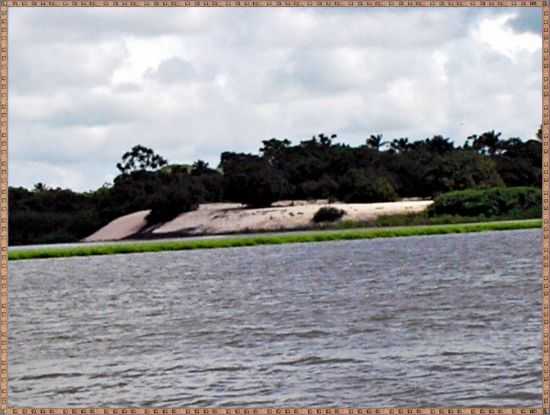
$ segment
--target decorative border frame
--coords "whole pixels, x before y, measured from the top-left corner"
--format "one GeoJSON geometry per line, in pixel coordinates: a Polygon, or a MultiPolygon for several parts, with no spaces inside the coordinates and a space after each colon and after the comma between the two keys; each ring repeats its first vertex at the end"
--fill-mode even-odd
{"type": "Polygon", "coordinates": [[[550,0],[0,0],[0,414],[15,415],[531,415],[550,415],[550,153],[550,0]],[[426,408],[194,408],[49,408],[8,407],[8,10],[15,7],[537,7],[542,9],[543,28],[542,67],[543,89],[542,93],[543,171],[543,279],[542,285],[543,309],[543,376],[542,407],[426,408]]]}

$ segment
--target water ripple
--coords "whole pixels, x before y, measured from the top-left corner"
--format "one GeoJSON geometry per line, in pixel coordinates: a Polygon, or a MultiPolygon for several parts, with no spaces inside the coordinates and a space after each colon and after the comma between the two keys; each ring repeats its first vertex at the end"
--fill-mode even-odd
{"type": "Polygon", "coordinates": [[[332,242],[188,252],[174,252],[10,262],[9,401],[12,406],[63,407],[70,406],[145,407],[180,406],[330,406],[373,407],[434,406],[541,406],[541,231],[533,230],[492,233],[332,242]]]}

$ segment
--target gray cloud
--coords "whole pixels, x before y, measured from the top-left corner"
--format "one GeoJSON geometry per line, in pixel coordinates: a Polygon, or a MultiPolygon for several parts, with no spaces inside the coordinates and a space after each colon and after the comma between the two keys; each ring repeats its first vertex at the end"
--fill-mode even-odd
{"type": "Polygon", "coordinates": [[[540,34],[542,30],[542,13],[540,8],[521,8],[517,13],[516,17],[512,20],[510,24],[512,28],[520,32],[530,32],[540,34]]]}
{"type": "Polygon", "coordinates": [[[49,44],[53,42],[72,43],[94,43],[122,35],[151,37],[172,34],[181,35],[208,32],[208,27],[204,23],[215,23],[218,16],[207,9],[179,9],[175,12],[168,8],[151,8],[147,9],[133,8],[44,8],[39,10],[31,8],[10,9],[10,38],[20,42],[30,41],[36,44],[49,44]]]}
{"type": "Polygon", "coordinates": [[[145,74],[145,78],[153,79],[163,83],[168,83],[183,82],[195,78],[197,74],[195,69],[191,63],[182,59],[175,57],[162,61],[156,70],[148,69],[145,74]]]}
{"type": "Polygon", "coordinates": [[[91,88],[107,84],[114,70],[123,63],[127,56],[127,51],[123,42],[119,41],[113,41],[106,43],[99,43],[94,46],[80,46],[64,43],[62,39],[45,44],[37,45],[30,40],[20,41],[17,35],[17,21],[13,24],[10,24],[10,57],[9,64],[10,86],[16,93],[27,94],[47,93],[74,88],[80,89],[91,88]]]}
{"type": "Polygon", "coordinates": [[[467,135],[493,129],[501,130],[505,136],[532,137],[540,124],[541,40],[536,24],[536,9],[351,9],[315,8],[283,9],[52,9],[10,9],[10,184],[29,186],[39,181],[81,190],[98,187],[116,175],[115,163],[127,149],[138,143],[152,147],[172,162],[189,162],[201,158],[217,165],[222,150],[257,152],[261,140],[274,137],[302,140],[321,132],[334,133],[350,144],[362,143],[370,133],[383,133],[388,139],[405,136],[417,139],[441,133],[461,143],[467,135]],[[512,16],[507,21],[499,20],[504,15],[512,16]]]}

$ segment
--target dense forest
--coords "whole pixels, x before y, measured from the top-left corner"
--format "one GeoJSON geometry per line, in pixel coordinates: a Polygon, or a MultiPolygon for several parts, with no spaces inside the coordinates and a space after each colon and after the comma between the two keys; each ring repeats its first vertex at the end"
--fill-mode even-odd
{"type": "Polygon", "coordinates": [[[112,184],[106,185],[92,192],[78,193],[68,189],[52,188],[38,182],[32,190],[9,187],[9,245],[78,241],[119,216],[141,210],[152,209],[147,219],[150,225],[168,220],[185,211],[196,209],[200,203],[225,201],[242,203],[250,207],[266,207],[278,200],[326,199],[351,203],[392,201],[409,197],[432,198],[454,190],[521,186],[540,187],[542,179],[542,144],[540,128],[535,139],[505,138],[494,131],[468,137],[463,146],[456,146],[451,139],[438,135],[418,141],[401,138],[385,141],[383,135],[372,135],[361,145],[353,147],[337,141],[337,136],[321,134],[295,144],[287,139],[264,140],[258,154],[223,152],[217,169],[200,160],[190,165],[171,164],[151,149],[138,145],[123,155],[116,167],[119,173],[112,184]]]}

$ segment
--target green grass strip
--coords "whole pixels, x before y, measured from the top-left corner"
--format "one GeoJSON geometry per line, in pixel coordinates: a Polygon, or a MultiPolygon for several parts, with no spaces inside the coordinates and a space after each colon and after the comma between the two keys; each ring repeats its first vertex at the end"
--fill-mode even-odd
{"type": "Polygon", "coordinates": [[[107,245],[96,244],[78,247],[67,247],[20,250],[9,251],[8,258],[12,261],[17,260],[47,258],[135,253],[170,251],[202,249],[211,249],[268,245],[330,241],[398,237],[462,233],[539,228],[543,225],[541,219],[457,224],[378,228],[369,228],[329,231],[319,231],[299,232],[290,234],[234,237],[229,237],[221,239],[162,241],[120,243],[107,245]]]}

